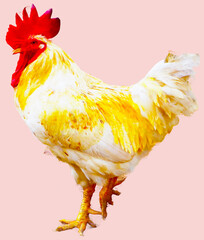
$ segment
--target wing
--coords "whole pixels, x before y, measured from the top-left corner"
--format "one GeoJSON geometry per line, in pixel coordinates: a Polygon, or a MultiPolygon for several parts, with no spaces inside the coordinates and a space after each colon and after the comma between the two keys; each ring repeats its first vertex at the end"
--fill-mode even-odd
{"type": "MultiPolygon", "coordinates": [[[[78,93],[65,92],[51,101],[47,103],[49,111],[44,111],[41,117],[41,123],[44,127],[46,135],[49,137],[50,141],[54,144],[60,143],[62,147],[76,150],[88,153],[93,156],[103,158],[115,162],[121,162],[130,161],[135,153],[139,153],[152,147],[152,142],[153,128],[149,121],[143,117],[137,104],[133,102],[129,88],[123,87],[113,87],[103,84],[89,86],[90,87],[88,91],[82,91],[78,93]]],[[[53,98],[56,93],[49,97],[53,98]]]]}

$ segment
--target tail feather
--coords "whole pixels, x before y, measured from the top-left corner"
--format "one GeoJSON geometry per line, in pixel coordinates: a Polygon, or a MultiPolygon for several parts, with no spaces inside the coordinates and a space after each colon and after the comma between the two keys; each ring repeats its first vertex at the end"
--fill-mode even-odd
{"type": "Polygon", "coordinates": [[[133,100],[137,103],[140,108],[141,112],[151,123],[154,127],[157,132],[162,135],[166,135],[166,133],[170,132],[173,126],[177,124],[179,120],[177,116],[181,114],[189,116],[197,109],[197,103],[195,98],[192,92],[191,87],[189,81],[194,74],[193,68],[199,64],[199,56],[195,54],[184,54],[180,56],[176,56],[171,53],[169,53],[165,59],[156,64],[140,82],[136,84],[131,87],[131,92],[133,100]]]}

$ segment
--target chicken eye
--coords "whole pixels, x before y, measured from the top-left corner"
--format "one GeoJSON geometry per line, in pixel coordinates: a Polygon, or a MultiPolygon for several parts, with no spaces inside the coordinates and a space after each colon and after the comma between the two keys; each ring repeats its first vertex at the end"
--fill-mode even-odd
{"type": "Polygon", "coordinates": [[[37,43],[36,39],[35,41],[34,39],[31,43],[32,45],[33,43],[33,45],[37,43]]]}

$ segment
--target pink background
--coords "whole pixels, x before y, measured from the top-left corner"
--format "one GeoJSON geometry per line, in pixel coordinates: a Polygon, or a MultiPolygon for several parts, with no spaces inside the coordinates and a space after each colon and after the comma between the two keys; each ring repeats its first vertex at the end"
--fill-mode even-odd
{"type": "MultiPolygon", "coordinates": [[[[172,50],[179,54],[189,52],[201,54],[201,65],[196,70],[196,76],[192,84],[193,89],[199,104],[199,110],[190,118],[181,117],[180,125],[174,128],[173,132],[138,165],[135,170],[118,189],[123,192],[120,197],[114,197],[114,207],[108,207],[108,217],[105,222],[99,217],[91,217],[100,226],[95,229],[88,229],[85,233],[85,239],[107,239],[170,240],[174,239],[199,240],[204,240],[204,195],[203,191],[204,175],[203,141],[204,131],[204,88],[202,58],[204,54],[203,21],[203,1],[194,0],[188,1],[184,0],[158,1],[105,0],[101,1],[91,0],[57,0],[53,1],[33,1],[40,14],[52,7],[54,11],[53,16],[60,17],[62,23],[60,33],[53,41],[69,53],[82,69],[112,84],[130,85],[136,82],[143,77],[153,65],[167,54],[168,50],[172,50]]],[[[76,229],[59,233],[55,231],[59,219],[64,218],[72,219],[76,216],[81,200],[81,190],[75,183],[66,164],[61,163],[52,157],[44,154],[44,146],[33,137],[30,131],[21,119],[15,108],[13,101],[13,90],[10,84],[11,75],[15,69],[18,56],[11,56],[11,49],[4,40],[9,24],[14,24],[14,17],[16,12],[20,13],[25,6],[30,6],[32,2],[23,0],[14,1],[6,0],[0,10],[1,33],[0,31],[1,48],[0,52],[1,70],[0,104],[1,108],[0,128],[1,136],[0,187],[1,191],[0,204],[0,239],[19,239],[23,240],[46,239],[53,240],[80,239],[76,229]]],[[[96,195],[92,204],[98,209],[98,200],[96,195]]]]}

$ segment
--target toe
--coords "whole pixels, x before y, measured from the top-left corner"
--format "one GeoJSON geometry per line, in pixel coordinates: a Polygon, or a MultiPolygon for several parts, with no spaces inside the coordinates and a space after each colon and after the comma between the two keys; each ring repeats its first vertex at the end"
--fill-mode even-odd
{"type": "Polygon", "coordinates": [[[83,235],[84,230],[85,231],[87,223],[86,222],[82,222],[79,227],[79,231],[78,231],[80,235],[83,235]]]}
{"type": "Polygon", "coordinates": [[[64,219],[58,221],[61,222],[63,224],[70,224],[72,221],[64,219]]]}
{"type": "Polygon", "coordinates": [[[94,228],[98,226],[93,222],[93,221],[89,219],[88,224],[92,227],[94,228]]]}
{"type": "Polygon", "coordinates": [[[63,226],[59,226],[56,230],[57,231],[64,231],[70,229],[74,229],[72,228],[78,227],[78,221],[72,221],[64,220],[65,219],[59,221],[64,224],[63,226]]]}
{"type": "Polygon", "coordinates": [[[89,207],[88,213],[90,214],[101,215],[101,212],[99,211],[94,210],[90,208],[89,207]]]}

